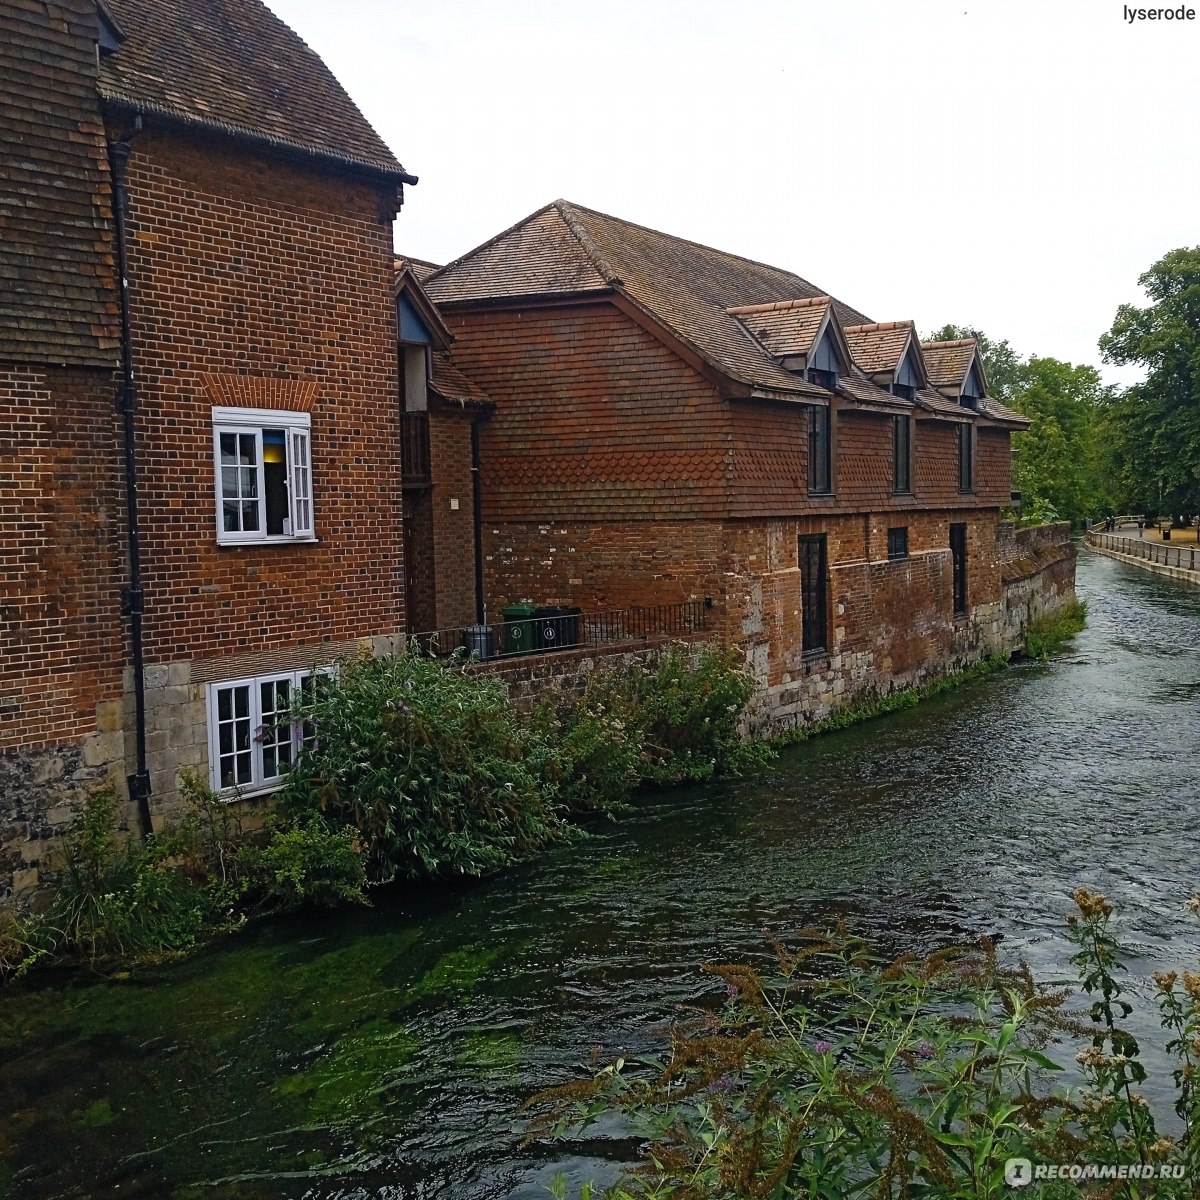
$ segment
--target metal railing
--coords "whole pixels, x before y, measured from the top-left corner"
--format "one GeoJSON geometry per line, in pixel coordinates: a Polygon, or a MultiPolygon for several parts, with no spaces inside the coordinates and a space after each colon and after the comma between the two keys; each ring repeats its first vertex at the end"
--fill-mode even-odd
{"type": "Polygon", "coordinates": [[[516,658],[582,648],[594,648],[659,638],[682,637],[705,631],[711,602],[700,600],[670,605],[639,606],[595,612],[562,606],[541,608],[532,616],[409,634],[406,640],[409,650],[442,659],[457,654],[482,661],[516,658]]]}
{"type": "Polygon", "coordinates": [[[1089,544],[1163,565],[1193,571],[1200,570],[1200,547],[1177,545],[1152,541],[1110,533],[1090,531],[1088,537],[1089,544]]]}

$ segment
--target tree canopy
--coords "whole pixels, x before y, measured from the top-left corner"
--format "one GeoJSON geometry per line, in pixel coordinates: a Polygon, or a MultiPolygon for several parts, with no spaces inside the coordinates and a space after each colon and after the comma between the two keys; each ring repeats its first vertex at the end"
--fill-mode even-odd
{"type": "Polygon", "coordinates": [[[1151,303],[1147,306],[1120,305],[1110,331],[1099,340],[1104,360],[1114,364],[1143,366],[1147,372],[1145,380],[1126,389],[1113,408],[1114,450],[1122,495],[1129,505],[1152,512],[1176,515],[1200,512],[1200,246],[1170,251],[1138,279],[1151,303]]]}

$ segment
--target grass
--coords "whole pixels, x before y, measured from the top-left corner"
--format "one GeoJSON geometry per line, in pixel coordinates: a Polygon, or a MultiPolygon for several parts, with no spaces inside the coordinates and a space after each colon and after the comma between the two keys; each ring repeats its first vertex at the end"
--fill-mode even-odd
{"type": "Polygon", "coordinates": [[[1027,624],[1024,651],[1026,657],[1044,661],[1060,651],[1067,642],[1080,632],[1086,626],[1087,608],[1085,603],[1074,601],[1067,606],[1032,620],[1027,624]]]}

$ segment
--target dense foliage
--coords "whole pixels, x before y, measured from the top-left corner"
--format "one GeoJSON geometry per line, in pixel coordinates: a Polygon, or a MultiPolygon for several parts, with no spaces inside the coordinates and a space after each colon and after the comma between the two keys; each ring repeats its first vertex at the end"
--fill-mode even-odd
{"type": "Polygon", "coordinates": [[[372,881],[447,875],[477,876],[525,857],[574,833],[571,815],[589,811],[616,812],[640,783],[673,784],[735,773],[764,760],[769,750],[741,739],[737,725],[754,685],[736,653],[705,648],[695,654],[672,647],[651,666],[635,660],[621,670],[595,670],[581,695],[551,692],[525,721],[511,705],[501,684],[460,658],[448,664],[414,654],[363,660],[348,666],[301,715],[316,734],[289,778],[281,807],[295,819],[303,815],[349,824],[364,838],[372,881]]]}
{"type": "Polygon", "coordinates": [[[238,926],[251,914],[289,909],[304,904],[335,904],[365,900],[363,854],[353,830],[317,822],[271,817],[263,829],[247,835],[233,811],[194,777],[186,777],[183,790],[188,801],[188,815],[175,826],[139,842],[118,827],[117,801],[109,790],[90,795],[64,838],[61,867],[47,909],[0,926],[0,975],[25,972],[39,961],[71,957],[90,961],[154,959],[185,952],[216,933],[238,926]]]}
{"type": "MultiPolygon", "coordinates": [[[[768,973],[741,964],[705,968],[724,985],[725,1002],[674,1028],[665,1060],[632,1064],[616,1059],[595,1076],[535,1096],[534,1135],[565,1135],[616,1109],[648,1141],[643,1163],[609,1193],[618,1200],[772,1200],[924,1197],[928,1200],[987,1200],[1013,1194],[1005,1175],[1043,1165],[1067,1166],[1067,1177],[1036,1182],[1033,1191],[1049,1200],[1079,1196],[1191,1198],[1200,1172],[1200,1097],[1195,1084],[1200,1045],[1200,973],[1156,973],[1157,1005],[1173,1062],[1163,1090],[1176,1094],[1177,1136],[1163,1136],[1141,1087],[1147,1076],[1137,1041],[1123,1024],[1129,1015],[1117,945],[1108,926],[1113,907],[1101,896],[1079,888],[1068,927],[1083,991],[1092,1001],[1081,1009],[1067,989],[1039,986],[1024,963],[1005,967],[988,939],[977,947],[881,961],[845,931],[801,931],[794,946],[775,943],[775,967],[768,973]],[[1055,1083],[1055,1042],[1076,1039],[1086,1042],[1075,1058],[1084,1086],[1071,1090],[1055,1083]]],[[[1187,905],[1200,914],[1200,896],[1187,905]]]]}
{"type": "Polygon", "coordinates": [[[1170,251],[1138,279],[1151,303],[1146,307],[1122,304],[1109,331],[1099,343],[1106,362],[1144,367],[1145,380],[1128,388],[1113,407],[1114,448],[1124,509],[1174,516],[1200,512],[1200,246],[1170,251]]]}

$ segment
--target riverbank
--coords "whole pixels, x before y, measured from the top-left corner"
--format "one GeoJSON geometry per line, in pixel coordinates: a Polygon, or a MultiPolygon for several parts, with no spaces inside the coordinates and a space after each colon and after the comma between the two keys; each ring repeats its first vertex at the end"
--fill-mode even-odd
{"type": "Polygon", "coordinates": [[[1161,537],[1102,532],[1088,530],[1084,543],[1093,551],[1126,563],[1139,569],[1151,572],[1190,586],[1200,588],[1200,548],[1170,541],[1164,542],[1161,537]]]}
{"type": "MultiPolygon", "coordinates": [[[[353,1194],[469,1195],[480,1200],[543,1200],[555,1175],[608,1182],[637,1157],[639,1141],[614,1126],[562,1143],[523,1143],[526,1099],[542,1088],[586,1075],[590,1054],[655,1056],[683,1008],[725,993],[698,969],[703,962],[767,962],[764,928],[787,939],[796,928],[846,922],[889,956],[999,934],[1006,959],[1026,958],[1037,978],[1070,981],[1062,919],[1080,882],[1117,903],[1137,998],[1153,995],[1152,971],[1179,967],[1200,949],[1194,920],[1182,905],[1196,888],[1197,836],[1180,815],[1200,804],[1192,737],[1200,662],[1200,596],[1101,556],[1081,556],[1078,588],[1090,620],[1067,657],[1020,664],[881,719],[786,749],[757,777],[648,793],[623,820],[490,879],[453,886],[376,889],[371,909],[305,913],[261,923],[189,959],[121,980],[75,976],[8,991],[0,1024],[0,1161],[9,1167],[11,1196],[31,1200],[116,1190],[132,1200],[331,1200],[353,1194]]],[[[1160,1062],[1154,1023],[1134,1029],[1151,1061],[1160,1062]]]]}

